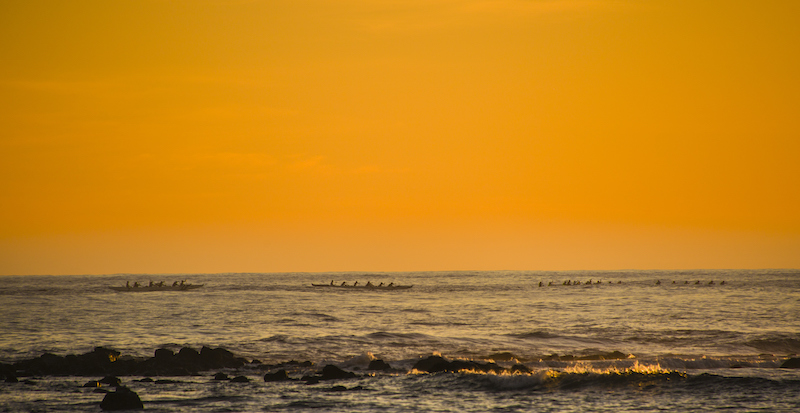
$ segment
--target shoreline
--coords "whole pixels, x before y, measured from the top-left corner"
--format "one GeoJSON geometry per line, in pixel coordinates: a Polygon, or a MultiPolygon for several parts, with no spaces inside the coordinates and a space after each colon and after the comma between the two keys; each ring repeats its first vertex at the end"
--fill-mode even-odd
{"type": "MultiPolygon", "coordinates": [[[[293,360],[272,364],[263,363],[257,359],[249,360],[221,347],[215,348],[204,346],[198,351],[191,347],[183,347],[177,352],[164,348],[156,349],[152,358],[123,355],[118,351],[103,347],[96,347],[89,353],[61,356],[47,352],[38,357],[7,363],[0,363],[0,373],[7,381],[17,377],[52,376],[162,376],[196,376],[208,371],[225,369],[236,371],[243,370],[261,373],[277,369],[308,370],[318,365],[314,362],[293,360]]],[[[594,364],[615,368],[642,363],[649,364],[655,360],[655,365],[665,364],[667,369],[673,370],[668,360],[681,360],[681,358],[647,357],[639,358],[631,354],[615,351],[582,356],[552,354],[533,359],[525,359],[508,352],[495,353],[481,358],[452,358],[436,355],[420,356],[411,368],[393,368],[387,363],[369,354],[356,357],[348,361],[334,363],[352,371],[367,370],[390,370],[394,372],[410,373],[414,370],[428,372],[472,370],[499,373],[530,372],[537,369],[555,369],[594,364]],[[378,368],[372,367],[375,363],[385,367],[378,368]],[[427,359],[429,364],[419,364],[427,359]],[[512,367],[500,366],[499,362],[512,367]]],[[[800,368],[800,359],[794,355],[781,356],[769,355],[708,358],[702,357],[703,364],[691,359],[696,364],[692,366],[682,365],[683,369],[734,368],[800,368]],[[742,362],[741,359],[758,359],[763,363],[742,362]]],[[[408,363],[394,362],[397,366],[408,363]]]]}

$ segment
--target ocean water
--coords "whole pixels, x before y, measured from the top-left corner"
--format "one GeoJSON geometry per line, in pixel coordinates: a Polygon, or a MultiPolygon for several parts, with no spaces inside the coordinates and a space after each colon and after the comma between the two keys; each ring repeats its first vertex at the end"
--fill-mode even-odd
{"type": "MultiPolygon", "coordinates": [[[[238,356],[261,361],[227,374],[251,377],[249,384],[211,380],[214,371],[195,376],[169,377],[170,383],[141,382],[142,377],[121,377],[123,383],[139,394],[147,411],[167,412],[312,411],[696,411],[800,411],[800,369],[778,368],[788,358],[800,354],[800,270],[707,270],[699,271],[444,272],[215,274],[67,276],[0,276],[0,362],[8,363],[37,357],[46,352],[62,355],[85,353],[100,345],[134,357],[151,357],[157,348],[224,347],[238,356]],[[354,379],[308,385],[301,381],[264,383],[265,366],[294,360],[314,362],[314,366],[290,369],[290,375],[298,378],[331,363],[363,376],[354,379]],[[522,363],[531,373],[498,374],[467,371],[429,374],[411,369],[419,359],[433,354],[510,366],[522,363]],[[124,293],[107,288],[126,284],[182,280],[205,286],[193,291],[124,293]],[[350,290],[311,287],[311,283],[328,283],[332,280],[413,285],[412,289],[388,291],[350,290]],[[365,368],[372,359],[383,359],[395,369],[389,372],[367,372],[365,368]]],[[[0,383],[0,411],[98,411],[103,395],[82,387],[87,377],[29,377],[27,383],[0,383]]]]}

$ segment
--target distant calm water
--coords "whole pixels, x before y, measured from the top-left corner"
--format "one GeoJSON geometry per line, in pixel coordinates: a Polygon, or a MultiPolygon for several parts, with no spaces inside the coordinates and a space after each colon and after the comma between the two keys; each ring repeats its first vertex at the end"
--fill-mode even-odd
{"type": "MultiPolygon", "coordinates": [[[[777,368],[787,357],[800,353],[800,270],[719,270],[711,271],[658,271],[333,273],[144,275],[0,277],[0,362],[11,362],[51,352],[62,355],[85,353],[100,345],[139,357],[151,357],[156,348],[223,347],[243,357],[272,364],[293,360],[312,360],[318,368],[328,363],[362,371],[371,358],[379,358],[402,370],[338,383],[263,383],[261,371],[239,371],[254,380],[246,384],[213,381],[207,376],[180,377],[172,384],[140,383],[124,376],[122,381],[140,395],[148,411],[179,412],[232,411],[635,411],[661,410],[800,411],[800,370],[777,368]],[[469,372],[437,374],[406,373],[420,357],[433,354],[479,360],[493,359],[503,366],[521,363],[533,370],[532,374],[498,375],[469,372]],[[206,286],[189,292],[119,293],[107,288],[131,282],[182,280],[206,286]],[[410,290],[372,291],[313,288],[309,285],[333,281],[413,284],[410,290]],[[616,351],[627,356],[616,361],[598,360],[600,355],[616,351]],[[334,385],[344,385],[348,391],[332,391],[334,385]]],[[[0,383],[0,411],[98,411],[102,395],[81,388],[85,377],[38,377],[34,384],[0,383]]]]}

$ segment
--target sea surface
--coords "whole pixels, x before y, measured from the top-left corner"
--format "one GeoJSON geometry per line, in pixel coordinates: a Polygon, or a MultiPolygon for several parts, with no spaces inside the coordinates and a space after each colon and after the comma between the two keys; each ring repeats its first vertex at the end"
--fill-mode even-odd
{"type": "MultiPolygon", "coordinates": [[[[140,395],[147,412],[375,411],[396,412],[637,411],[800,411],[800,369],[778,368],[785,360],[800,353],[800,270],[744,270],[632,271],[522,271],[474,272],[150,274],[127,274],[80,276],[0,276],[0,362],[7,363],[33,358],[48,352],[60,355],[83,354],[100,345],[134,357],[151,358],[157,348],[224,347],[239,356],[268,365],[294,360],[314,362],[314,366],[289,371],[296,378],[330,363],[360,374],[361,378],[308,385],[301,381],[267,383],[256,363],[228,374],[251,377],[249,384],[212,380],[214,371],[195,376],[170,377],[171,382],[141,382],[142,377],[121,377],[123,383],[140,395]],[[433,354],[510,366],[522,363],[531,373],[499,374],[470,371],[428,374],[411,369],[419,359],[433,354]],[[176,280],[205,285],[195,291],[117,292],[107,287],[163,281],[169,284],[176,280]],[[312,283],[391,283],[414,286],[408,290],[378,291],[311,287],[312,283]],[[388,372],[367,372],[365,367],[373,359],[382,359],[395,369],[388,372]]],[[[103,394],[82,387],[87,377],[43,377],[0,384],[0,411],[99,411],[103,394]]]]}

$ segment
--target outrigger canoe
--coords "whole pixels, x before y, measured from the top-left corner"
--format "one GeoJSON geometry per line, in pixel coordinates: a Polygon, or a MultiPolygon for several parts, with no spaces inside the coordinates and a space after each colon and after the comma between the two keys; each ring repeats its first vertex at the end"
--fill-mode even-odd
{"type": "Polygon", "coordinates": [[[355,289],[378,290],[388,290],[409,289],[413,287],[413,285],[394,285],[390,286],[386,285],[382,286],[374,285],[360,285],[356,286],[350,285],[342,285],[320,284],[312,284],[313,287],[323,287],[345,289],[355,289]]]}
{"type": "Polygon", "coordinates": [[[177,286],[167,285],[160,286],[158,285],[147,286],[129,287],[125,286],[119,287],[115,286],[109,287],[110,289],[121,292],[141,292],[164,291],[184,291],[196,289],[200,288],[204,286],[204,284],[194,285],[196,284],[185,284],[183,285],[175,285],[177,286]]]}

